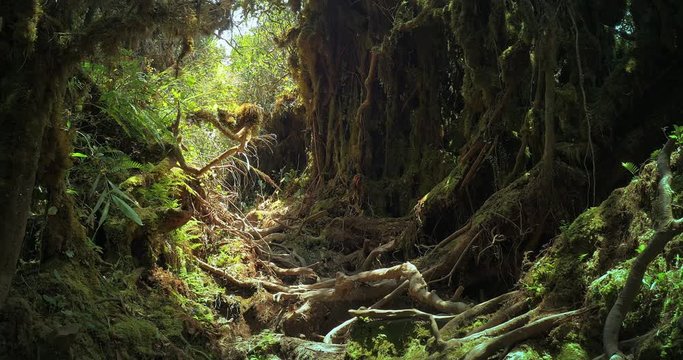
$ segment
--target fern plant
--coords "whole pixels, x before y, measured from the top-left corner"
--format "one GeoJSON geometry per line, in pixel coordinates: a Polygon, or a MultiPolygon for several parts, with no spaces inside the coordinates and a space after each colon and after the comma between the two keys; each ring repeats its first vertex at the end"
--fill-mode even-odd
{"type": "Polygon", "coordinates": [[[634,176],[637,176],[638,170],[639,172],[639,167],[633,163],[631,162],[622,162],[622,166],[625,169],[634,176]]]}

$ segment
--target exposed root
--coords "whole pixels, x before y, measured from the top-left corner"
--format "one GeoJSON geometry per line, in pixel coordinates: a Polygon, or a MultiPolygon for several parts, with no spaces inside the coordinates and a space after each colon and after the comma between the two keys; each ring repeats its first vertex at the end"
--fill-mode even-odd
{"type": "Polygon", "coordinates": [[[319,276],[309,267],[282,268],[271,262],[260,262],[263,264],[269,269],[273,271],[277,275],[280,277],[291,276],[300,277],[311,280],[316,281],[319,279],[319,276]]]}
{"type": "Polygon", "coordinates": [[[504,308],[499,311],[488,321],[484,324],[472,330],[468,335],[472,335],[497,326],[504,323],[518,315],[520,313],[528,308],[528,298],[518,302],[509,307],[504,308]]]}
{"type": "Polygon", "coordinates": [[[396,319],[413,318],[424,319],[430,321],[430,330],[438,346],[442,347],[446,345],[446,342],[442,340],[436,320],[439,319],[446,319],[453,316],[440,316],[431,314],[415,309],[388,310],[366,309],[360,309],[358,310],[349,310],[349,313],[357,317],[366,317],[378,319],[396,319]]]}
{"type": "Polygon", "coordinates": [[[361,266],[361,270],[365,271],[371,268],[374,261],[381,255],[390,251],[394,250],[396,247],[396,240],[392,240],[382,245],[374,249],[373,249],[363,262],[361,266]]]}
{"type": "Polygon", "coordinates": [[[428,291],[428,286],[420,273],[414,265],[408,262],[394,267],[363,272],[349,276],[339,273],[332,283],[328,282],[315,284],[309,287],[303,286],[276,294],[281,297],[290,295],[294,295],[300,299],[328,302],[344,299],[364,284],[375,282],[381,282],[401,280],[409,280],[408,294],[414,299],[426,305],[446,313],[459,313],[469,308],[466,304],[459,302],[453,302],[441,299],[437,294],[428,291]],[[323,283],[327,287],[320,288],[323,283]]]}
{"type": "Polygon", "coordinates": [[[489,327],[480,331],[473,333],[462,338],[449,340],[454,343],[458,342],[462,343],[475,340],[484,337],[492,337],[504,334],[528,324],[531,319],[532,319],[540,309],[536,308],[495,326],[489,327]]]}
{"type": "Polygon", "coordinates": [[[282,285],[267,281],[250,279],[243,281],[238,279],[230,274],[207,263],[196,257],[195,256],[195,261],[201,269],[223,280],[232,286],[243,289],[252,290],[256,290],[261,287],[272,292],[283,291],[287,290],[287,287],[282,285]]]}
{"type": "Polygon", "coordinates": [[[558,314],[549,315],[533,321],[525,325],[499,335],[492,338],[476,346],[466,354],[465,360],[482,360],[487,359],[494,354],[502,349],[506,349],[519,342],[534,337],[539,336],[550,331],[568,318],[584,313],[588,309],[579,309],[558,314]]]}
{"type": "Polygon", "coordinates": [[[520,291],[512,291],[499,296],[482,303],[478,304],[463,312],[457,315],[441,328],[440,332],[447,334],[453,334],[458,328],[460,326],[466,322],[480,315],[489,313],[503,304],[521,293],[520,291]]]}
{"type": "Polygon", "coordinates": [[[450,284],[453,275],[458,266],[462,261],[467,251],[478,237],[482,234],[482,230],[481,230],[466,243],[465,247],[459,250],[459,255],[455,263],[448,274],[438,279],[430,281],[429,284],[442,281],[448,279],[450,284]]]}
{"type": "MultiPolygon", "coordinates": [[[[410,281],[406,280],[390,293],[372,305],[369,309],[376,309],[381,307],[400,294],[401,294],[408,288],[410,281]]],[[[324,338],[324,343],[332,343],[337,334],[341,333],[350,327],[353,323],[357,321],[358,317],[353,317],[334,328],[328,332],[328,333],[324,338]]]]}

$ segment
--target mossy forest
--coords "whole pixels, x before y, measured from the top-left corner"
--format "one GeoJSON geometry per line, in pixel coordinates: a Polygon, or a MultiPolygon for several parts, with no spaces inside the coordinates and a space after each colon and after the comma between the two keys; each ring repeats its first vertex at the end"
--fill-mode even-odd
{"type": "Polygon", "coordinates": [[[247,359],[251,360],[434,359],[624,360],[683,359],[683,0],[0,0],[0,359],[247,359]]]}

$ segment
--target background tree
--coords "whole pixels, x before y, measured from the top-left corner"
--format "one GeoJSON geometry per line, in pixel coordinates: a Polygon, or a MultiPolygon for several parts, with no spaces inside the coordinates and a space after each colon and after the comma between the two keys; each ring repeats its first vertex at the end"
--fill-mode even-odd
{"type": "Polygon", "coordinates": [[[0,119],[4,130],[0,138],[0,168],[7,169],[0,176],[0,191],[5,207],[0,211],[0,215],[4,220],[0,228],[0,304],[4,303],[14,272],[24,233],[36,179],[48,189],[50,204],[58,210],[47,240],[51,253],[58,251],[64,242],[81,235],[80,226],[74,218],[70,201],[65,195],[64,172],[69,166],[70,143],[68,133],[63,130],[65,121],[62,112],[62,102],[68,79],[80,61],[92,56],[116,52],[121,45],[134,43],[157,31],[188,38],[201,33],[210,34],[219,29],[225,29],[230,23],[232,1],[169,2],[143,1],[132,4],[118,1],[104,2],[77,1],[67,3],[45,3],[37,1],[5,2],[0,6],[0,16],[3,20],[0,35],[0,50],[4,55],[0,61],[2,71],[0,119]],[[42,171],[38,174],[39,162],[42,171]]]}

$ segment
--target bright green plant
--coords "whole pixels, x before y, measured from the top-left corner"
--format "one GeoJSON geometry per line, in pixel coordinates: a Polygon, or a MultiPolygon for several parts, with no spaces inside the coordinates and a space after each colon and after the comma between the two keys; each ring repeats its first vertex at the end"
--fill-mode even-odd
{"type": "Polygon", "coordinates": [[[639,170],[638,166],[633,163],[629,162],[622,162],[622,166],[630,173],[634,176],[636,176],[639,170]]]}
{"type": "Polygon", "coordinates": [[[144,225],[140,217],[130,204],[133,204],[139,206],[136,201],[123,192],[120,188],[109,180],[105,180],[107,185],[101,192],[99,197],[89,216],[89,222],[93,222],[97,212],[102,208],[102,212],[99,217],[99,221],[95,230],[96,231],[108,218],[110,206],[112,204],[122,212],[122,214],[140,226],[144,225]]]}
{"type": "Polygon", "coordinates": [[[674,127],[672,133],[668,136],[672,139],[676,140],[677,144],[682,145],[683,145],[683,126],[675,125],[672,127],[674,127]]]}

